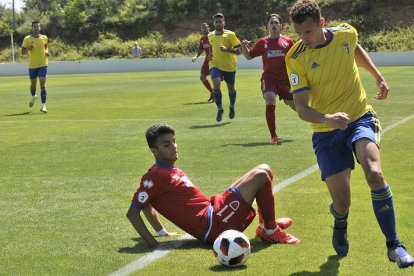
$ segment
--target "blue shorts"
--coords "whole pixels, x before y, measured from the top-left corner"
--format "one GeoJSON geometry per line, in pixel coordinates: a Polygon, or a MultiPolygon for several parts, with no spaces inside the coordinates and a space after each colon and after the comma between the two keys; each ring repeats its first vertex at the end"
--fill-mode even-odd
{"type": "Polygon", "coordinates": [[[38,77],[46,77],[47,73],[47,66],[42,66],[44,67],[34,68],[29,68],[29,77],[30,79],[34,79],[38,77]]]}
{"type": "Polygon", "coordinates": [[[328,132],[315,132],[312,137],[313,146],[319,167],[321,171],[321,177],[323,181],[328,177],[349,168],[354,169],[355,165],[353,153],[354,153],[353,143],[361,139],[366,138],[379,145],[381,128],[379,121],[376,116],[375,112],[368,112],[360,118],[349,124],[346,130],[335,130],[328,132]]]}
{"type": "Polygon", "coordinates": [[[236,72],[229,72],[223,71],[217,68],[218,67],[214,67],[210,69],[210,75],[211,79],[218,78],[225,81],[226,83],[230,85],[234,85],[236,72]]]}

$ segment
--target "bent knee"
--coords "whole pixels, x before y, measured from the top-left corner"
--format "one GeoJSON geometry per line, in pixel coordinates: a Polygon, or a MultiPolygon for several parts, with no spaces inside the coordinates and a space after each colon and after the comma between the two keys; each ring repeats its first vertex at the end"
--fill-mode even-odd
{"type": "Polygon", "coordinates": [[[266,174],[267,177],[273,179],[273,174],[272,170],[268,164],[261,164],[256,167],[257,171],[261,173],[266,174]]]}
{"type": "Polygon", "coordinates": [[[381,170],[370,169],[370,170],[365,173],[365,176],[368,183],[371,187],[375,188],[380,187],[380,188],[385,185],[385,180],[383,174],[381,170]]]}
{"type": "Polygon", "coordinates": [[[334,209],[336,213],[340,214],[338,215],[343,215],[347,213],[349,211],[351,203],[349,202],[339,201],[341,202],[336,202],[334,209]]]}

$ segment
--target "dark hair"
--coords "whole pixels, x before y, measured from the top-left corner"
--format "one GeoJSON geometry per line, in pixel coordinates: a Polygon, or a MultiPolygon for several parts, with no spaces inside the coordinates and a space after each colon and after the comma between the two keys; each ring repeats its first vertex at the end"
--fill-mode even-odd
{"type": "Polygon", "coordinates": [[[40,21],[37,20],[33,21],[31,26],[33,27],[34,24],[39,24],[39,22],[40,21]]]}
{"type": "Polygon", "coordinates": [[[311,18],[312,19],[316,22],[320,22],[319,21],[321,17],[321,12],[320,8],[317,3],[313,0],[299,0],[291,7],[289,12],[290,16],[290,18],[293,23],[300,24],[306,20],[307,18],[311,18]]]}
{"type": "Polygon", "coordinates": [[[156,143],[159,136],[165,134],[171,134],[175,135],[175,130],[171,126],[164,124],[156,124],[158,125],[154,125],[147,129],[147,130],[145,134],[148,146],[150,147],[148,148],[154,148],[156,143]]]}
{"type": "Polygon", "coordinates": [[[210,28],[209,24],[204,22],[200,24],[203,25],[207,27],[208,28],[210,28]]]}
{"type": "Polygon", "coordinates": [[[218,13],[214,14],[212,18],[213,20],[213,22],[216,18],[220,18],[224,19],[224,15],[221,13],[218,13]]]}
{"type": "Polygon", "coordinates": [[[273,13],[271,14],[267,17],[266,26],[269,22],[269,21],[272,17],[276,17],[280,24],[282,23],[281,16],[279,14],[273,13]]]}

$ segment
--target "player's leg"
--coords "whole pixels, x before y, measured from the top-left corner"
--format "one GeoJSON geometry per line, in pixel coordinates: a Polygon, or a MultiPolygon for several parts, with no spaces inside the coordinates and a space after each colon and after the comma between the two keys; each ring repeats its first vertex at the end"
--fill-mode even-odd
{"type": "Polygon", "coordinates": [[[47,67],[48,66],[44,66],[44,67],[39,68],[39,80],[41,91],[41,100],[42,106],[40,110],[42,112],[47,113],[46,104],[47,95],[46,86],[45,87],[46,83],[47,67]]]}
{"type": "Polygon", "coordinates": [[[367,138],[363,138],[355,142],[354,145],[357,158],[363,168],[367,182],[371,189],[372,202],[374,211],[381,229],[386,238],[387,243],[398,241],[396,230],[394,208],[390,186],[386,183],[381,169],[380,158],[380,154],[377,145],[367,138]]]}
{"type": "Polygon", "coordinates": [[[267,90],[263,91],[263,99],[264,97],[266,107],[265,116],[267,124],[271,137],[271,144],[278,144],[279,142],[278,137],[276,133],[276,116],[275,112],[276,104],[276,92],[271,90],[267,90]]]}
{"type": "MultiPolygon", "coordinates": [[[[276,100],[275,101],[276,97],[277,94],[280,100],[284,100],[285,104],[289,105],[293,110],[296,110],[295,107],[293,100],[293,95],[289,93],[290,88],[289,85],[278,82],[266,80],[265,81],[262,85],[267,85],[270,89],[274,91],[275,95],[274,103],[276,100]]],[[[272,136],[271,144],[278,144],[279,142],[279,138],[276,134],[276,131],[274,137],[272,136]]],[[[271,109],[267,105],[267,109],[271,109]]],[[[270,113],[271,111],[265,110],[270,113]]],[[[276,130],[276,125],[275,127],[275,132],[276,130]]],[[[273,113],[275,113],[274,110],[273,113]]],[[[262,90],[265,91],[267,90],[262,90]]],[[[274,104],[276,107],[275,103],[274,104]]]]}
{"type": "Polygon", "coordinates": [[[330,176],[325,179],[327,186],[329,192],[332,200],[329,207],[330,211],[334,218],[333,235],[332,240],[332,244],[336,252],[340,256],[346,256],[348,252],[349,248],[349,244],[347,238],[347,221],[351,200],[350,183],[351,169],[346,169],[343,171],[330,176]]]}
{"type": "MultiPolygon", "coordinates": [[[[263,219],[264,228],[260,230],[258,234],[262,239],[272,243],[284,243],[295,244],[300,242],[298,239],[288,234],[276,223],[275,219],[274,198],[272,188],[273,173],[270,167],[266,164],[262,164],[252,169],[232,184],[231,187],[236,188],[244,199],[251,205],[255,198],[260,212],[259,216],[263,219]]],[[[291,224],[290,220],[289,226],[291,224]]]]}
{"type": "Polygon", "coordinates": [[[209,97],[208,102],[212,103],[214,100],[213,93],[213,89],[210,83],[207,78],[207,77],[209,74],[209,67],[207,59],[203,64],[201,68],[200,75],[200,79],[204,86],[206,87],[210,94],[210,99],[209,97]]]}
{"type": "Polygon", "coordinates": [[[218,111],[216,117],[216,121],[219,122],[222,120],[222,116],[224,112],[222,105],[222,99],[221,84],[223,77],[222,71],[215,67],[212,67],[210,71],[210,76],[212,81],[213,87],[213,92],[214,100],[216,104],[218,111]]]}
{"type": "Polygon", "coordinates": [[[331,131],[329,132],[322,132],[314,133],[312,137],[313,144],[321,174],[322,181],[325,181],[332,200],[330,207],[330,211],[334,218],[334,223],[332,241],[332,245],[339,256],[346,256],[349,248],[347,237],[347,220],[349,208],[351,203],[350,182],[351,171],[355,166],[352,148],[345,146],[349,133],[346,131],[331,131]]]}
{"type": "Polygon", "coordinates": [[[388,250],[388,256],[391,261],[397,262],[398,266],[405,267],[414,265],[414,260],[406,251],[404,247],[400,242],[397,235],[395,215],[394,207],[391,189],[385,180],[381,168],[380,155],[378,147],[371,139],[363,138],[354,142],[355,152],[357,157],[364,171],[367,182],[371,189],[371,194],[373,209],[379,225],[386,239],[386,243],[388,250]]]}
{"type": "MultiPolygon", "coordinates": [[[[240,192],[244,199],[251,205],[255,199],[258,192],[264,185],[269,184],[271,187],[271,182],[273,178],[273,173],[270,167],[266,164],[261,164],[252,169],[245,174],[234,182],[230,187],[232,188],[236,187],[240,192]]],[[[272,201],[274,202],[272,191],[271,193],[272,201]]],[[[273,207],[270,209],[274,209],[274,205],[273,207]]]]}
{"type": "Polygon", "coordinates": [[[206,87],[210,94],[209,99],[207,101],[210,103],[214,102],[213,90],[211,85],[207,78],[207,75],[203,74],[200,74],[200,79],[204,86],[206,87]]]}
{"type": "Polygon", "coordinates": [[[223,76],[226,83],[227,84],[229,99],[230,104],[229,109],[229,118],[232,119],[235,117],[235,105],[237,93],[235,86],[235,72],[224,72],[223,76]]]}
{"type": "Polygon", "coordinates": [[[229,110],[229,118],[232,119],[235,117],[235,105],[237,93],[235,88],[234,84],[227,84],[229,99],[230,103],[229,110]]]}
{"type": "Polygon", "coordinates": [[[30,87],[30,92],[32,97],[29,103],[29,107],[32,107],[34,104],[37,98],[36,92],[37,82],[37,69],[29,69],[30,87]]]}

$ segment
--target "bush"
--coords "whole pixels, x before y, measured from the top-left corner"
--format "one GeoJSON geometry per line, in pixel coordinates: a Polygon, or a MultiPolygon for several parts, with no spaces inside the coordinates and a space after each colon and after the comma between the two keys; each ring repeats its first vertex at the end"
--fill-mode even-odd
{"type": "Polygon", "coordinates": [[[119,55],[120,45],[122,43],[119,38],[112,34],[108,33],[109,34],[102,35],[100,36],[98,41],[97,42],[93,42],[91,46],[84,52],[84,56],[85,55],[89,57],[95,57],[101,59],[108,59],[113,57],[119,55]]]}
{"type": "Polygon", "coordinates": [[[197,51],[199,43],[200,35],[198,34],[191,34],[186,37],[178,39],[175,44],[175,50],[176,54],[178,54],[186,56],[190,56],[194,55],[197,51]]]}
{"type": "Polygon", "coordinates": [[[409,27],[405,28],[399,28],[395,30],[391,31],[381,31],[374,34],[361,40],[361,44],[367,51],[374,52],[396,52],[413,51],[414,47],[414,29],[409,27]]]}
{"type": "Polygon", "coordinates": [[[81,60],[84,58],[82,52],[83,52],[83,48],[79,46],[70,45],[65,43],[61,40],[60,39],[56,39],[49,42],[49,54],[50,52],[49,60],[58,61],[65,61],[70,60],[74,61],[77,60],[81,60]]]}
{"type": "Polygon", "coordinates": [[[165,40],[163,36],[158,32],[153,32],[148,36],[144,38],[139,39],[139,44],[142,49],[142,57],[145,58],[155,58],[164,57],[164,48],[165,40]]]}

